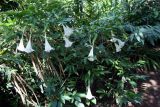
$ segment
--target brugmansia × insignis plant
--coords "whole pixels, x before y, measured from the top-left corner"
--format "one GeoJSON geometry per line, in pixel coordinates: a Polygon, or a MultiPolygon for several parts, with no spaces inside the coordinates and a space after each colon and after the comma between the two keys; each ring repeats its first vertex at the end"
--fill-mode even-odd
{"type": "MultiPolygon", "coordinates": [[[[69,0],[61,1],[63,0],[28,0],[24,1],[16,0],[19,5],[18,9],[4,12],[1,12],[0,21],[0,78],[1,80],[1,75],[9,78],[0,89],[4,93],[9,90],[14,99],[14,94],[10,89],[15,90],[19,97],[17,100],[21,99],[23,105],[36,107],[38,106],[61,107],[72,107],[70,106],[85,107],[99,103],[104,103],[104,107],[115,105],[120,106],[127,106],[129,102],[135,104],[141,102],[141,97],[139,92],[134,92],[135,88],[137,88],[137,81],[145,79],[145,77],[137,74],[137,70],[142,70],[150,68],[158,69],[160,67],[158,62],[160,58],[159,50],[146,49],[145,45],[149,42],[151,45],[155,45],[159,38],[160,33],[158,29],[160,25],[156,22],[152,23],[150,21],[141,22],[146,16],[146,14],[138,15],[140,11],[144,11],[140,0],[122,0],[118,1],[114,0],[89,1],[69,0]],[[150,25],[143,25],[147,22],[150,22],[150,25]],[[89,81],[93,85],[89,84],[85,85],[89,81]],[[133,9],[136,7],[142,7],[138,9],[133,9]],[[16,53],[15,51],[16,46],[18,51],[16,53]],[[25,27],[25,31],[21,29],[25,27]],[[20,40],[16,38],[21,38],[20,40]]],[[[155,6],[154,10],[156,15],[159,8],[155,6]]],[[[147,19],[153,19],[149,17],[149,15],[147,19]]]]}

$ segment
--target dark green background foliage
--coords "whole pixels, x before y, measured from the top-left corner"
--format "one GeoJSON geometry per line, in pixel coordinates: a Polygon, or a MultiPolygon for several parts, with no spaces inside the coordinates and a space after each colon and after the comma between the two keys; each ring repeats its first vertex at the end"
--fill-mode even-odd
{"type": "Polygon", "coordinates": [[[121,106],[126,106],[130,102],[137,104],[141,104],[141,93],[136,93],[133,91],[137,86],[137,81],[145,79],[147,77],[139,75],[138,70],[141,69],[142,71],[149,70],[156,70],[160,68],[160,58],[159,45],[158,41],[160,41],[160,22],[160,9],[158,0],[96,0],[21,0],[9,1],[5,0],[0,2],[0,81],[0,102],[7,101],[9,97],[11,106],[16,106],[23,102],[25,106],[41,106],[60,107],[69,105],[69,107],[74,106],[81,107],[80,104],[89,105],[89,104],[93,105],[95,100],[90,101],[85,99],[86,87],[88,81],[91,81],[91,89],[96,98],[98,103],[107,103],[108,107],[114,104],[121,106]],[[25,46],[30,36],[32,37],[32,44],[35,51],[33,53],[29,54],[22,52],[16,51],[17,44],[23,35],[25,46]],[[69,39],[74,42],[71,48],[65,48],[63,38],[63,29],[62,24],[73,28],[75,30],[69,39]],[[110,42],[113,34],[118,38],[126,42],[121,52],[116,53],[115,50],[114,43],[110,42]],[[56,49],[48,53],[44,52],[44,36],[46,32],[49,43],[56,49]],[[92,62],[88,61],[87,56],[88,56],[91,44],[94,44],[94,53],[96,60],[92,62]],[[36,75],[35,70],[42,74],[36,75]],[[16,93],[16,89],[20,89],[19,93],[16,93]],[[20,101],[25,97],[25,101],[20,101]],[[43,87],[44,92],[41,91],[43,87]]]}

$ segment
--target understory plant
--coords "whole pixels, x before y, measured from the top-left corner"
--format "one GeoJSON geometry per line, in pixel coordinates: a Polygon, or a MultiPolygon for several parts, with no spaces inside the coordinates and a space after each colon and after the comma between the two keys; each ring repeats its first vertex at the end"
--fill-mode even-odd
{"type": "MultiPolygon", "coordinates": [[[[146,23],[142,25],[142,23],[140,19],[145,17],[141,17],[137,20],[138,11],[132,9],[136,5],[143,12],[143,7],[148,6],[147,1],[142,2],[147,4],[145,5],[141,5],[141,0],[122,0],[118,1],[114,0],[103,0],[99,1],[93,0],[36,0],[28,0],[22,1],[16,0],[19,6],[16,10],[1,11],[0,22],[0,84],[3,83],[0,87],[0,89],[3,93],[7,92],[12,95],[17,98],[17,102],[26,106],[43,107],[72,107],[86,107],[100,103],[104,103],[106,107],[114,105],[126,107],[129,103],[136,104],[140,104],[142,100],[141,95],[137,90],[137,81],[145,79],[145,76],[137,74],[139,70],[146,70],[150,68],[157,69],[160,67],[158,62],[160,58],[159,50],[147,48],[149,46],[154,46],[160,38],[158,29],[159,25],[158,21],[150,24],[146,23]],[[16,97],[13,93],[17,93],[16,97]]],[[[153,7],[153,11],[157,14],[159,7],[153,7]]],[[[152,16],[146,16],[148,22],[151,17],[152,16]]]]}

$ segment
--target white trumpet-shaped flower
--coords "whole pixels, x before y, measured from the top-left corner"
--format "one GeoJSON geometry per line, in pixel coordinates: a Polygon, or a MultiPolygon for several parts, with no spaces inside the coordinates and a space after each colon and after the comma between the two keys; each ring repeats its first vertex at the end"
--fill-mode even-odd
{"type": "Polygon", "coordinates": [[[31,42],[31,38],[30,38],[25,49],[26,54],[27,53],[30,53],[34,51],[34,49],[32,47],[31,42]]]}
{"type": "Polygon", "coordinates": [[[54,50],[53,46],[52,48],[48,41],[45,35],[45,51],[47,52],[51,52],[49,51],[54,50]]]}
{"type": "Polygon", "coordinates": [[[116,52],[120,52],[121,50],[125,44],[125,42],[121,41],[121,40],[114,37],[111,37],[113,38],[109,41],[114,42],[116,48],[116,52]]]}
{"type": "Polygon", "coordinates": [[[65,35],[63,38],[65,42],[65,47],[67,48],[72,46],[73,42],[71,42],[65,35]]]}
{"type": "Polygon", "coordinates": [[[25,49],[23,42],[23,37],[22,37],[18,46],[17,45],[17,50],[22,51],[22,52],[26,50],[25,49]]]}
{"type": "Polygon", "coordinates": [[[68,27],[69,26],[66,26],[62,25],[64,30],[64,36],[68,37],[73,33],[73,29],[68,27]]]}
{"type": "Polygon", "coordinates": [[[91,91],[90,86],[91,85],[87,86],[87,91],[86,98],[90,100],[94,98],[96,98],[92,95],[91,91]]]}
{"type": "Polygon", "coordinates": [[[89,53],[88,58],[89,61],[94,61],[94,57],[93,50],[93,45],[89,53]]]}

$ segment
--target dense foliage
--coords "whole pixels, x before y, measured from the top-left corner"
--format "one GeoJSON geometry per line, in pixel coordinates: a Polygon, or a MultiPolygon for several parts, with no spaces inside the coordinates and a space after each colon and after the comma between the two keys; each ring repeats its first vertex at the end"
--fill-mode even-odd
{"type": "Polygon", "coordinates": [[[137,104],[141,104],[141,93],[136,91],[138,80],[144,80],[146,76],[139,75],[138,71],[142,71],[150,69],[156,69],[160,68],[160,53],[158,47],[158,42],[160,38],[160,13],[159,0],[23,0],[25,1],[17,0],[11,4],[14,4],[12,6],[6,5],[10,2],[5,0],[0,6],[0,77],[0,90],[2,97],[0,95],[0,102],[5,98],[10,100],[11,105],[16,107],[19,105],[31,106],[68,107],[74,106],[81,107],[97,104],[98,102],[105,103],[105,107],[109,107],[114,104],[121,107],[126,106],[130,103],[137,104]],[[30,53],[22,52],[16,49],[22,37],[23,37],[25,47],[29,39],[31,39],[34,51],[30,53]],[[64,25],[74,30],[69,39],[69,40],[73,42],[72,46],[66,48],[64,44],[64,25]],[[125,44],[120,51],[116,51],[115,43],[112,42],[113,37],[117,38],[125,42],[125,44]],[[46,38],[54,49],[50,52],[44,52],[44,43],[46,38]],[[86,98],[87,86],[91,86],[91,90],[94,97],[90,99],[86,98]],[[93,47],[94,54],[93,61],[88,60],[88,55],[93,47]]]}

